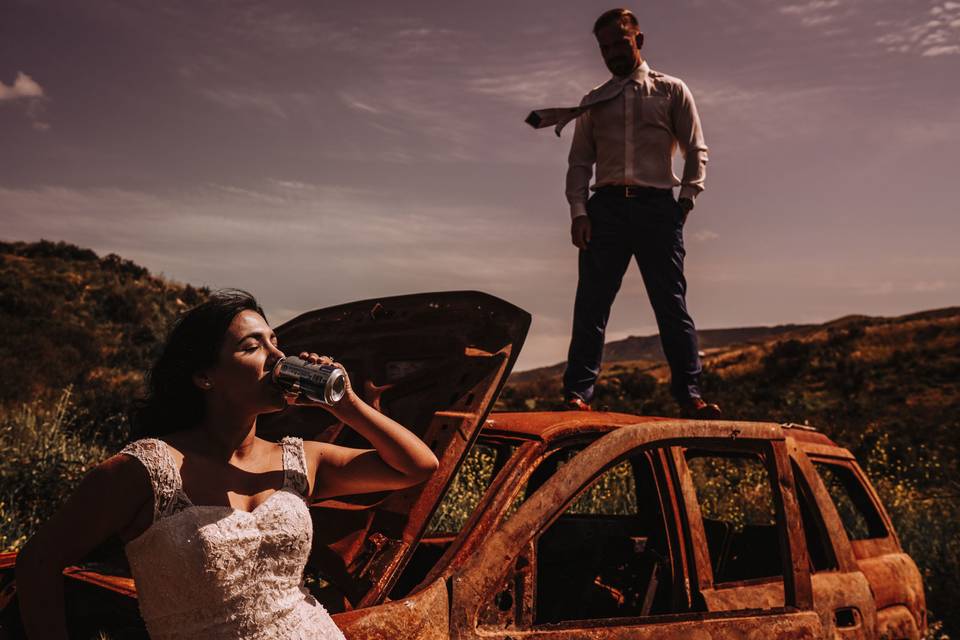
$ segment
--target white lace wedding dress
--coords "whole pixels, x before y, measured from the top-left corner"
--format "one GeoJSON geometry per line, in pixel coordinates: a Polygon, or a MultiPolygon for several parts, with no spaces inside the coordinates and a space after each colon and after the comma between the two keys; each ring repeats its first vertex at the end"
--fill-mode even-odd
{"type": "Polygon", "coordinates": [[[284,476],[283,486],[250,513],[224,506],[193,505],[182,489],[182,480],[168,446],[158,439],[136,440],[120,452],[137,458],[148,470],[154,494],[153,525],[124,547],[138,591],[140,610],[152,640],[215,640],[238,639],[343,640],[344,636],[321,605],[302,587],[303,571],[311,547],[312,523],[304,498],[308,488],[302,439],[290,437],[282,439],[284,476]]]}

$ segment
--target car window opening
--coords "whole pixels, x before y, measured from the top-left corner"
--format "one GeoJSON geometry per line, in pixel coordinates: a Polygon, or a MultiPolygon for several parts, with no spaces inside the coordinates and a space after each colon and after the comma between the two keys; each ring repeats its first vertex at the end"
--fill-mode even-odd
{"type": "Polygon", "coordinates": [[[808,485],[806,479],[796,463],[792,463],[793,474],[796,482],[802,524],[811,567],[813,572],[835,570],[838,566],[835,554],[822,519],[816,506],[812,491],[808,485]]]}
{"type": "Polygon", "coordinates": [[[696,489],[715,585],[767,578],[782,577],[783,570],[773,493],[768,471],[759,455],[750,453],[736,454],[688,450],[685,456],[696,489]]]}
{"type": "Polygon", "coordinates": [[[481,503],[490,485],[517,449],[517,445],[500,442],[476,442],[467,454],[428,525],[425,533],[400,577],[390,593],[392,599],[403,598],[426,577],[454,541],[481,503]]]}
{"type": "Polygon", "coordinates": [[[574,620],[644,616],[671,612],[672,584],[673,580],[663,516],[657,494],[653,472],[647,453],[640,453],[608,469],[579,495],[536,541],[536,580],[534,624],[546,624],[574,620]]]}
{"type": "Polygon", "coordinates": [[[881,517],[863,484],[850,467],[840,464],[835,464],[822,461],[813,461],[815,466],[835,505],[848,537],[851,541],[869,539],[885,538],[889,534],[881,517]]]}

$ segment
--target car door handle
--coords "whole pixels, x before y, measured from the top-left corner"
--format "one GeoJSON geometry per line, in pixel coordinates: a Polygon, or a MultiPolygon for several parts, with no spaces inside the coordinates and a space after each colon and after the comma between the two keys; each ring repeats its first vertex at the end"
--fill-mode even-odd
{"type": "Polygon", "coordinates": [[[835,626],[838,628],[842,628],[846,629],[859,627],[862,619],[859,609],[855,607],[846,607],[835,610],[835,626]]]}

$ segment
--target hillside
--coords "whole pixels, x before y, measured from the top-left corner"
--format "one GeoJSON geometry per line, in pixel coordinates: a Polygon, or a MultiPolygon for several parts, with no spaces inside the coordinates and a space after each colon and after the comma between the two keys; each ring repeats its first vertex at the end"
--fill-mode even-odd
{"type": "MultiPolygon", "coordinates": [[[[905,547],[924,572],[929,607],[948,633],[960,631],[960,615],[952,603],[960,587],[960,451],[960,306],[891,318],[849,316],[824,324],[702,331],[705,395],[721,403],[728,418],[810,423],[853,451],[879,490],[905,547]]],[[[42,241],[37,243],[0,243],[0,321],[7,330],[0,334],[0,495],[0,549],[18,549],[94,463],[105,458],[128,433],[124,414],[173,317],[208,296],[208,290],[170,282],[117,255],[102,256],[69,244],[42,241]]],[[[608,364],[598,385],[596,405],[614,410],[653,415],[676,415],[666,384],[668,374],[655,337],[632,338],[607,345],[608,364]]],[[[512,375],[496,407],[515,410],[558,408],[562,365],[512,375]]]]}
{"type": "MultiPolygon", "coordinates": [[[[960,629],[960,616],[952,600],[960,588],[960,454],[960,308],[948,308],[893,318],[847,317],[816,327],[803,328],[757,344],[737,345],[710,350],[704,359],[703,394],[721,404],[727,418],[810,424],[853,451],[872,479],[892,517],[901,540],[924,574],[929,608],[944,622],[940,631],[954,633],[960,629]]],[[[670,416],[677,414],[666,384],[669,373],[663,362],[611,362],[598,383],[595,405],[615,411],[670,416]]],[[[540,370],[538,377],[509,381],[498,402],[500,410],[559,409],[561,368],[540,370]]]]}
{"type": "Polygon", "coordinates": [[[200,301],[209,292],[154,276],[144,268],[113,254],[101,257],[91,250],[60,242],[41,241],[36,243],[0,242],[0,322],[5,329],[0,335],[0,405],[10,405],[59,395],[64,388],[73,385],[73,398],[80,412],[103,428],[110,422],[119,420],[127,402],[139,389],[144,369],[148,366],[172,319],[183,309],[200,301]]]}
{"type": "MultiPolygon", "coordinates": [[[[724,387],[723,381],[733,382],[777,369],[779,359],[802,360],[825,345],[845,345],[842,352],[828,349],[830,356],[838,357],[849,352],[854,363],[835,364],[842,369],[848,367],[886,366],[879,358],[895,348],[904,358],[922,348],[934,351],[932,363],[952,362],[950,350],[955,344],[956,327],[960,320],[960,306],[889,318],[861,316],[847,316],[819,325],[786,325],[698,331],[701,348],[704,354],[705,386],[724,387]]],[[[609,401],[613,388],[628,386],[634,390],[632,399],[617,394],[611,407],[649,412],[658,409],[667,414],[673,413],[669,403],[660,406],[651,395],[655,386],[668,380],[669,372],[660,349],[658,335],[609,342],[604,349],[605,362],[598,389],[599,401],[609,401]]],[[[549,407],[558,404],[565,362],[511,375],[502,405],[520,408],[511,398],[522,398],[526,408],[549,407]]],[[[823,375],[822,367],[809,368],[805,362],[800,370],[823,375]]],[[[840,381],[841,386],[848,387],[851,381],[840,381]]],[[[822,379],[815,385],[823,387],[822,379]]],[[[762,417],[752,412],[750,417],[762,417]]]]}

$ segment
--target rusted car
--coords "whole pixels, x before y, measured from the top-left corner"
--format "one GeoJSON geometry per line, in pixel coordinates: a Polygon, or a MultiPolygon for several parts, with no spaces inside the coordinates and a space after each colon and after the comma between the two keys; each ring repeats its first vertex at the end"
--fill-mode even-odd
{"type": "MultiPolygon", "coordinates": [[[[331,353],[344,363],[367,399],[417,432],[442,461],[437,474],[424,485],[386,495],[347,496],[313,505],[314,543],[307,583],[350,639],[400,639],[735,638],[920,638],[927,627],[921,575],[901,547],[883,505],[851,454],[811,427],[762,423],[681,420],[599,412],[488,413],[516,359],[530,323],[529,314],[503,301],[477,292],[448,292],[366,301],[305,314],[276,329],[286,350],[331,353]]],[[[136,609],[136,592],[118,545],[110,545],[82,565],[66,570],[68,617],[75,637],[146,637],[136,609]]],[[[359,446],[358,436],[316,409],[295,408],[262,425],[264,435],[290,434],[359,446]]],[[[1,556],[3,633],[17,638],[14,555],[1,556]]]]}

